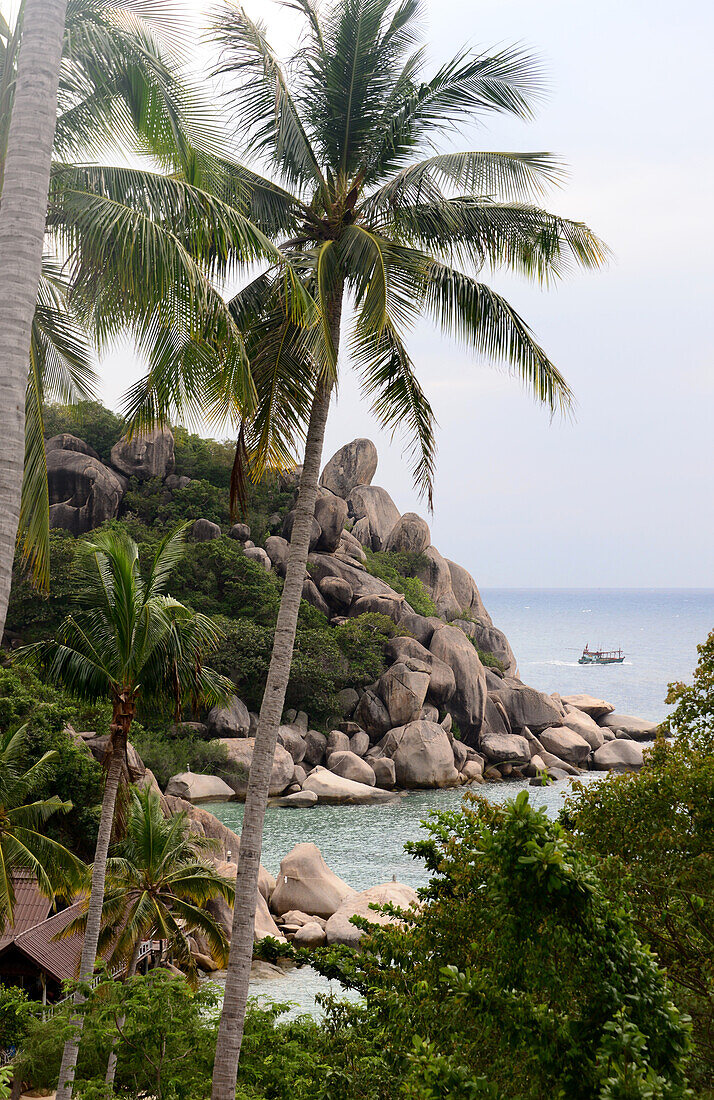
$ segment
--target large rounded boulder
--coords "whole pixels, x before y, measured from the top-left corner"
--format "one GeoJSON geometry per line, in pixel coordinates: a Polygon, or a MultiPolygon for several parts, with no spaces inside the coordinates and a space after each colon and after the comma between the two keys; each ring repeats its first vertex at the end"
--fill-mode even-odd
{"type": "Polygon", "coordinates": [[[130,438],[124,437],[111,449],[111,464],[125,475],[136,477],[139,481],[154,478],[163,478],[172,473],[174,466],[174,437],[168,428],[156,428],[145,433],[137,434],[130,438]]]}
{"type": "Polygon", "coordinates": [[[428,721],[418,720],[390,731],[379,744],[379,750],[394,761],[397,785],[407,789],[440,788],[452,786],[458,783],[458,772],[455,766],[454,755],[448,735],[441,725],[428,721]]]}
{"type": "Polygon", "coordinates": [[[356,485],[369,485],[377,469],[378,457],[376,446],[370,439],[358,438],[340,448],[325,465],[319,484],[345,500],[356,485]]]}
{"type": "Polygon", "coordinates": [[[639,770],[643,763],[643,747],[641,743],[626,739],[617,739],[604,744],[594,752],[592,762],[593,770],[622,772],[639,770]]]}
{"type": "MultiPolygon", "coordinates": [[[[233,766],[227,771],[227,783],[232,787],[239,799],[244,799],[246,794],[249,774],[255,743],[255,738],[220,738],[217,742],[225,747],[229,764],[233,766]]],[[[269,791],[270,797],[280,795],[291,782],[295,766],[293,759],[284,747],[276,743],[270,779],[269,791]]]]}
{"type": "Polygon", "coordinates": [[[353,916],[363,917],[371,923],[381,926],[396,922],[394,917],[374,910],[370,906],[375,905],[381,906],[392,905],[406,911],[419,905],[418,896],[413,888],[397,882],[390,882],[371,887],[359,893],[353,893],[343,901],[333,915],[328,920],[325,928],[327,944],[342,944],[354,947],[358,945],[364,933],[350,922],[353,916]]]}
{"type": "Polygon", "coordinates": [[[478,650],[492,654],[501,664],[506,675],[511,676],[517,675],[517,663],[509,642],[505,634],[489,622],[478,620],[464,620],[456,617],[453,624],[459,626],[473,641],[478,650]]]}
{"type": "Polygon", "coordinates": [[[108,520],[115,518],[126,489],[126,480],[90,454],[75,448],[67,449],[56,446],[47,451],[47,470],[49,497],[49,522],[51,528],[64,528],[76,536],[87,533],[108,520]]]}
{"type": "Polygon", "coordinates": [[[354,895],[355,891],[328,867],[318,847],[313,843],[299,843],[282,859],[276,881],[276,886],[270,898],[270,909],[278,915],[294,910],[299,910],[310,915],[328,918],[338,909],[343,901],[354,895]]]}
{"type": "Polygon", "coordinates": [[[460,608],[462,613],[468,612],[471,616],[490,623],[491,620],[481,598],[479,590],[471,574],[462,566],[446,558],[450,572],[452,590],[456,601],[460,608]]]}
{"type": "Polygon", "coordinates": [[[350,515],[355,521],[353,532],[360,543],[376,552],[384,549],[388,537],[400,518],[400,514],[390,495],[384,488],[377,486],[358,485],[351,492],[347,501],[350,515]]]}
{"type": "MultiPolygon", "coordinates": [[[[377,690],[387,709],[392,726],[401,726],[413,721],[419,717],[429,686],[430,672],[411,668],[406,663],[400,662],[392,665],[380,678],[377,690]]],[[[415,663],[413,658],[407,658],[411,665],[415,663]]]]}
{"type": "Polygon", "coordinates": [[[226,705],[213,707],[207,716],[206,723],[210,737],[215,738],[236,738],[247,737],[250,730],[250,716],[247,706],[236,696],[232,696],[226,705]]]}
{"type": "Polygon", "coordinates": [[[431,542],[431,537],[429,527],[425,520],[415,513],[404,513],[397,522],[388,537],[384,548],[386,551],[419,554],[424,553],[431,542]]]}
{"type": "Polygon", "coordinates": [[[316,544],[316,548],[322,551],[332,553],[338,549],[344,527],[348,517],[347,505],[344,499],[331,493],[323,493],[317,497],[315,508],[315,518],[320,528],[320,535],[316,544]]]}
{"type": "Polygon", "coordinates": [[[432,654],[451,668],[455,679],[455,689],[449,703],[449,708],[462,728],[471,727],[479,729],[484,718],[487,690],[485,672],[475,648],[471,642],[459,628],[451,625],[445,625],[434,631],[429,648],[432,654]]]}

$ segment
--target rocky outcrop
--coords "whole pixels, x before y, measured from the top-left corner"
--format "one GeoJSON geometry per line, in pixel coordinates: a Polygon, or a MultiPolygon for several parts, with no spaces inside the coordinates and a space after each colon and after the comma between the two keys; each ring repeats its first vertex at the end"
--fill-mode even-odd
{"type": "Polygon", "coordinates": [[[591,747],[588,742],[573,730],[565,726],[559,727],[549,727],[540,732],[538,738],[545,749],[560,759],[577,767],[584,766],[591,752],[591,747]]]}
{"type": "Polygon", "coordinates": [[[194,521],[191,527],[189,535],[190,541],[198,543],[213,541],[220,538],[222,534],[220,526],[216,523],[205,518],[199,518],[194,521]]]}
{"type": "Polygon", "coordinates": [[[382,755],[388,756],[394,762],[397,784],[405,789],[440,788],[452,786],[458,783],[458,773],[455,766],[454,755],[448,735],[442,726],[432,722],[419,720],[392,730],[379,742],[378,749],[382,755]]]}
{"type": "Polygon", "coordinates": [[[563,704],[573,707],[587,714],[594,719],[601,719],[615,710],[614,705],[601,699],[588,694],[575,694],[561,697],[563,704]]]}
{"type": "Polygon", "coordinates": [[[605,744],[593,753],[592,764],[594,770],[620,772],[637,770],[643,766],[643,747],[640,743],[627,739],[616,739],[605,744]]]}
{"type": "Polygon", "coordinates": [[[345,500],[355,486],[370,486],[377,468],[378,456],[376,447],[370,439],[358,438],[340,448],[327,463],[320,478],[320,485],[345,500]]]}
{"type": "Polygon", "coordinates": [[[387,709],[392,726],[401,726],[416,720],[419,716],[429,688],[430,674],[427,666],[411,658],[407,658],[409,664],[401,662],[393,664],[379,680],[377,690],[387,709]]]}
{"type": "Polygon", "coordinates": [[[606,741],[602,730],[595,721],[588,714],[573,707],[568,707],[562,720],[564,726],[572,730],[587,742],[592,750],[596,750],[606,741]]]}
{"type": "Polygon", "coordinates": [[[371,766],[362,758],[350,750],[332,752],[329,758],[328,765],[330,771],[337,776],[368,786],[376,786],[375,774],[371,766]]]}
{"type": "Polygon", "coordinates": [[[430,545],[423,551],[423,560],[418,564],[415,575],[421,580],[436,606],[438,614],[446,620],[456,619],[461,613],[461,609],[453,593],[451,582],[451,576],[448,563],[434,546],[430,545]]]}
{"type": "Polygon", "coordinates": [[[491,623],[491,620],[481,598],[479,590],[472,576],[465,568],[446,558],[450,570],[452,591],[456,601],[462,613],[468,612],[471,616],[487,623],[491,623]]]}
{"type": "Polygon", "coordinates": [[[611,730],[619,737],[625,734],[634,740],[652,740],[656,737],[659,730],[659,724],[632,716],[610,712],[600,720],[600,724],[603,729],[611,730]]]}
{"type": "Polygon", "coordinates": [[[459,628],[451,625],[444,625],[434,631],[429,648],[431,653],[451,668],[455,679],[455,688],[448,707],[462,728],[480,729],[484,717],[487,689],[484,669],[473,645],[459,628]]]}
{"type": "Polygon", "coordinates": [[[458,625],[473,641],[478,650],[492,654],[501,664],[506,675],[513,677],[517,676],[517,663],[511,647],[505,634],[490,623],[484,620],[462,620],[458,616],[454,618],[454,625],[458,625]]]}
{"type": "MultiPolygon", "coordinates": [[[[49,501],[49,520],[51,528],[64,528],[76,536],[85,534],[108,520],[115,518],[126,490],[126,480],[90,454],[75,448],[63,449],[57,445],[47,452],[47,466],[49,501]]],[[[54,438],[73,442],[75,437],[60,436],[54,438]]]]}
{"type": "Polygon", "coordinates": [[[308,776],[303,785],[303,790],[311,790],[317,795],[319,803],[330,804],[359,804],[382,803],[392,801],[395,796],[388,791],[336,775],[324,767],[317,766],[308,776]]]}
{"type": "Polygon", "coordinates": [[[497,733],[488,731],[480,736],[480,748],[491,763],[499,764],[507,762],[518,765],[527,765],[531,759],[531,752],[528,742],[524,737],[508,733],[497,733]]]}
{"type": "Polygon", "coordinates": [[[498,691],[494,693],[503,705],[513,729],[527,727],[534,731],[562,724],[560,710],[551,697],[511,678],[501,681],[498,691]]]}
{"type": "Polygon", "coordinates": [[[215,706],[209,713],[206,719],[209,735],[214,738],[239,738],[248,736],[250,729],[250,715],[247,707],[237,696],[233,696],[225,706],[215,706]]]}
{"type": "Polygon", "coordinates": [[[348,518],[348,510],[346,501],[341,498],[330,493],[323,493],[317,497],[315,508],[315,519],[320,528],[320,534],[315,547],[321,551],[331,553],[338,549],[341,539],[342,533],[348,518]]]}
{"type": "Polygon", "coordinates": [[[46,454],[54,450],[73,451],[87,455],[101,462],[99,454],[87,443],[78,437],[69,433],[62,433],[46,440],[45,445],[45,450],[46,454]]]}
{"type": "Polygon", "coordinates": [[[172,473],[174,466],[174,440],[171,431],[166,428],[156,428],[146,433],[136,434],[131,438],[124,437],[111,449],[111,464],[124,475],[136,477],[139,481],[154,478],[163,478],[172,473]]]}

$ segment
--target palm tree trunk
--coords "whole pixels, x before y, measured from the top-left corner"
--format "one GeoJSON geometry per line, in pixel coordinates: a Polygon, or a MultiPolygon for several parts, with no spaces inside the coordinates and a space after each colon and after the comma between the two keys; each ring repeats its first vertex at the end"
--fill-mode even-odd
{"type": "MultiPolygon", "coordinates": [[[[217,1040],[211,1100],[234,1100],[248,994],[254,937],[254,916],[256,907],[264,818],[275,749],[289,678],[318,487],[324,438],[332,389],[331,383],[320,383],[314,399],[307,434],[303,467],[294,518],[286,576],[278,616],[271,659],[254,746],[247,789],[238,862],[231,941],[222,1012],[217,1040]]],[[[342,301],[341,287],[333,299],[329,321],[336,354],[338,349],[342,301]]]]}
{"type": "MultiPolygon", "coordinates": [[[[78,979],[84,982],[91,980],[95,966],[104,899],[107,857],[112,831],[116,801],[126,749],[128,731],[131,719],[127,714],[121,714],[118,722],[116,714],[112,726],[111,756],[109,760],[93,866],[91,890],[78,979]]],[[[56,1100],[71,1100],[80,1038],[83,1025],[83,1015],[78,1012],[73,1021],[75,1027],[64,1047],[56,1096],[56,1100]]],[[[85,999],[78,990],[74,996],[74,1006],[81,1006],[85,999]]]]}
{"type": "MultiPolygon", "coordinates": [[[[107,1087],[107,1095],[113,1094],[113,1087],[116,1073],[117,1059],[116,1049],[118,1038],[116,1035],[112,1041],[111,1049],[108,1058],[105,1080],[107,1087]]],[[[138,938],[134,947],[133,953],[126,974],[126,980],[136,974],[139,953],[141,946],[141,939],[138,938]]],[[[122,1030],[126,1022],[126,1015],[122,1014],[119,1018],[118,1023],[118,1031],[122,1030]]]]}
{"type": "Polygon", "coordinates": [[[13,107],[7,145],[0,211],[0,407],[3,417],[3,430],[0,434],[0,637],[4,627],[10,591],[16,537],[19,518],[24,457],[25,409],[31,330],[40,275],[47,206],[52,151],[57,111],[57,96],[67,0],[26,0],[13,107]]]}

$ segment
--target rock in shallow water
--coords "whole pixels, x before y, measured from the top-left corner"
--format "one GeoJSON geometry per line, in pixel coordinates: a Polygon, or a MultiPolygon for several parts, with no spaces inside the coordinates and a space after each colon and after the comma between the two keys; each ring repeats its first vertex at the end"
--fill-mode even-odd
{"type": "Polygon", "coordinates": [[[299,843],[281,861],[275,888],[270,899],[270,910],[279,915],[293,909],[327,918],[335,912],[344,900],[354,895],[355,891],[328,867],[318,847],[312,843],[299,843]]]}
{"type": "Polygon", "coordinates": [[[415,890],[407,885],[396,882],[391,882],[374,886],[359,893],[354,893],[344,900],[327,922],[325,930],[328,944],[338,943],[357,947],[364,933],[350,922],[350,917],[358,915],[379,926],[395,922],[395,918],[371,909],[372,904],[382,905],[391,904],[405,910],[419,906],[418,897],[415,890]]]}
{"type": "Polygon", "coordinates": [[[397,796],[387,791],[358,782],[343,778],[322,767],[317,767],[310,774],[303,785],[303,789],[314,791],[320,804],[359,804],[382,803],[393,801],[397,796]]]}

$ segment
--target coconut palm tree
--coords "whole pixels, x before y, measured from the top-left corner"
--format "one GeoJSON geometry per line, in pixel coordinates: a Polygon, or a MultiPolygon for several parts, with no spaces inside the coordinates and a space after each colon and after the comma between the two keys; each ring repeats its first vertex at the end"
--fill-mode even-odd
{"type": "Polygon", "coordinates": [[[62,845],[44,834],[43,827],[55,813],[66,813],[72,809],[71,802],[64,802],[57,796],[33,800],[33,793],[51,774],[59,753],[50,750],[28,768],[25,726],[13,732],[8,731],[0,737],[0,929],[5,924],[13,925],[15,897],[12,876],[19,871],[29,871],[35,876],[39,889],[47,896],[71,897],[81,884],[85,869],[81,861],[62,845]]]}
{"type": "Polygon", "coordinates": [[[232,2],[216,18],[215,35],[222,56],[217,70],[233,99],[238,135],[275,182],[271,195],[263,187],[251,215],[268,234],[280,216],[282,248],[317,303],[320,325],[296,330],[279,305],[280,280],[272,269],[257,276],[232,302],[233,315],[246,334],[260,411],[241,432],[240,445],[256,477],[264,464],[285,457],[271,448],[270,430],[276,421],[289,429],[294,407],[309,407],[303,463],[286,576],[246,797],[229,964],[214,1073],[212,1100],[229,1100],[234,1094],[248,986],[259,857],[271,766],[290,668],[330,399],[336,384],[342,330],[346,331],[350,357],[378,421],[392,432],[399,426],[408,432],[414,481],[431,501],[434,454],[433,416],[407,348],[406,335],[417,318],[427,317],[483,358],[502,362],[516,373],[549,410],[567,409],[572,398],[566,382],[514,309],[478,277],[482,269],[502,267],[543,282],[561,276],[572,266],[597,267],[606,250],[585,225],[550,214],[534,203],[562,173],[556,159],[545,153],[437,152],[436,145],[450,132],[484,114],[503,112],[527,119],[540,92],[540,67],[524,49],[512,48],[485,55],[464,50],[429,79],[422,78],[424,53],[417,47],[419,0],[335,0],[319,8],[310,0],[295,0],[289,5],[304,16],[304,36],[285,68],[268,44],[265,28],[232,2]],[[286,411],[283,394],[290,385],[295,398],[286,411]]]}
{"type": "MultiPolygon", "coordinates": [[[[207,902],[220,896],[232,904],[234,896],[233,882],[218,874],[214,865],[202,857],[219,850],[220,846],[215,840],[191,833],[188,816],[184,811],[165,819],[158,795],[153,790],[133,787],[125,834],[107,861],[106,885],[98,950],[113,966],[124,965],[127,978],[136,972],[138,949],[143,941],[154,939],[165,941],[169,952],[186,971],[196,972],[188,937],[198,932],[203,937],[217,966],[223,968],[227,964],[228,943],[221,927],[205,908],[207,902]]],[[[62,934],[68,936],[85,930],[88,915],[85,910],[62,934]]]]}
{"type": "MultiPolygon", "coordinates": [[[[166,594],[168,580],[184,549],[185,528],[180,528],[161,541],[145,581],[140,574],[137,544],[122,531],[107,529],[84,543],[84,560],[78,596],[79,613],[66,619],[53,640],[18,649],[15,659],[33,666],[49,681],[61,685],[81,699],[93,702],[108,697],[112,706],[111,734],[105,761],[106,775],[79,975],[80,982],[92,977],[101,927],[108,853],[117,796],[130,731],[139,701],[146,707],[172,707],[177,716],[186,703],[212,705],[226,700],[232,692],[232,683],[204,665],[205,655],[213,649],[221,634],[210,618],[196,613],[166,594]]],[[[57,1095],[62,1100],[71,1098],[82,1020],[78,1014],[74,1033],[65,1044],[57,1095]]],[[[83,999],[80,989],[75,995],[75,1004],[80,1005],[83,999]]]]}
{"type": "MultiPolygon", "coordinates": [[[[167,944],[169,953],[195,981],[196,968],[188,937],[199,933],[205,941],[213,961],[220,968],[227,964],[228,944],[222,927],[204,907],[212,898],[223,897],[232,905],[234,898],[233,883],[219,874],[214,865],[201,857],[219,849],[220,845],[213,839],[192,834],[187,814],[183,812],[166,819],[162,812],[159,798],[153,790],[136,788],[131,789],[131,806],[125,835],[107,862],[107,879],[98,949],[113,965],[124,964],[126,978],[135,975],[141,942],[156,938],[167,944]]],[[[64,937],[85,932],[87,916],[86,911],[64,930],[64,937]]],[[[108,1059],[105,1082],[111,1089],[115,1077],[117,1057],[113,1046],[108,1059]]],[[[123,1016],[119,1021],[119,1031],[123,1026],[123,1016]]]]}
{"type": "Polygon", "coordinates": [[[67,0],[25,0],[26,29],[18,59],[12,115],[8,128],[0,211],[0,327],[2,354],[0,365],[0,404],[4,411],[4,424],[0,439],[0,624],[4,625],[11,580],[11,569],[20,510],[24,445],[24,410],[31,331],[40,278],[51,161],[57,106],[57,96],[67,0]]]}
{"type": "MultiPolygon", "coordinates": [[[[130,335],[148,361],[148,373],[134,391],[154,410],[165,406],[167,393],[177,388],[184,396],[184,407],[194,394],[217,415],[250,408],[251,387],[237,328],[213,282],[234,266],[266,255],[276,261],[277,249],[247,220],[241,169],[221,156],[223,145],[202,98],[182,74],[186,33],[169,0],[72,0],[68,3],[44,241],[45,248],[24,379],[24,471],[19,521],[24,556],[40,584],[49,581],[48,497],[42,417],[43,397],[64,401],[91,398],[95,379],[91,364],[91,343],[100,350],[119,335],[130,335]],[[112,166],[131,158],[132,168],[112,166]],[[108,165],[96,165],[100,156],[111,158],[108,165]]],[[[0,181],[3,173],[23,27],[33,30],[28,5],[12,27],[0,17],[0,181]]],[[[0,629],[4,623],[14,541],[16,484],[14,492],[0,495],[0,523],[10,532],[0,548],[0,629]]],[[[16,482],[23,456],[15,448],[20,437],[10,432],[1,444],[15,456],[6,470],[16,482]]]]}

